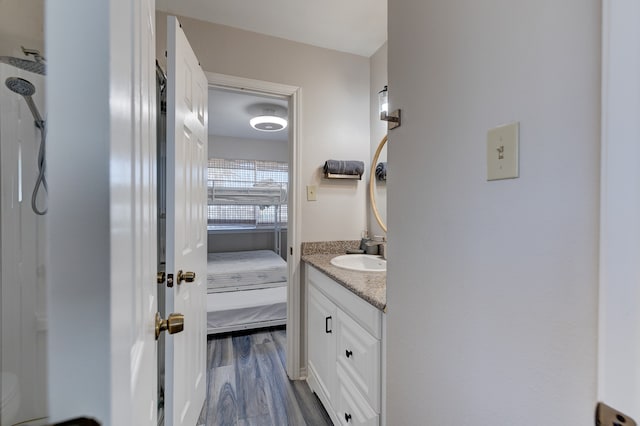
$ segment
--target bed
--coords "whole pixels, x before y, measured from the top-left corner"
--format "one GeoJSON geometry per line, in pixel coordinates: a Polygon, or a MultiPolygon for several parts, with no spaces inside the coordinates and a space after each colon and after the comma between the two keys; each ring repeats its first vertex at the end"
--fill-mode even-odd
{"type": "Polygon", "coordinates": [[[218,186],[214,180],[213,186],[209,188],[209,204],[219,204],[228,205],[232,204],[253,205],[261,205],[265,206],[272,205],[280,205],[287,202],[287,193],[286,184],[278,183],[257,183],[250,186],[218,186]]]}
{"type": "Polygon", "coordinates": [[[269,250],[209,253],[207,265],[207,328],[209,334],[280,325],[286,323],[287,280],[288,274],[287,264],[279,255],[269,250]]]}
{"type": "Polygon", "coordinates": [[[288,196],[288,184],[266,180],[255,183],[251,182],[231,181],[224,181],[210,180],[208,188],[208,204],[215,206],[232,206],[236,205],[249,206],[258,206],[261,210],[270,207],[274,207],[274,250],[277,254],[281,254],[282,235],[281,222],[282,206],[287,204],[288,196]]]}

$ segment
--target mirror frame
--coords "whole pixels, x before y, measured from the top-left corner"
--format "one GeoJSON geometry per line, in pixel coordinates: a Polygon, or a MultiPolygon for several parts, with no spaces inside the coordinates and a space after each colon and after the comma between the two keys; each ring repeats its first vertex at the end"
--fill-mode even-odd
{"type": "Polygon", "coordinates": [[[387,232],[387,226],[383,221],[378,210],[375,197],[374,185],[374,181],[376,178],[375,171],[380,154],[383,148],[387,142],[387,135],[385,135],[379,143],[373,158],[370,171],[369,191],[372,209],[375,217],[378,223],[385,233],[387,232]]]}

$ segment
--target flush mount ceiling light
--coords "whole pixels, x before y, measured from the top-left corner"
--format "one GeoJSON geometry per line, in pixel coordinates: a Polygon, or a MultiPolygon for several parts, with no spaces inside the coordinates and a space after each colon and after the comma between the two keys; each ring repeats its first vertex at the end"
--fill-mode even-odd
{"type": "Polygon", "coordinates": [[[269,115],[265,115],[259,116],[250,119],[250,125],[255,129],[261,131],[271,132],[280,131],[287,127],[287,120],[280,117],[269,115]]]}
{"type": "Polygon", "coordinates": [[[260,114],[250,119],[249,124],[250,122],[251,127],[259,131],[270,132],[275,132],[283,130],[287,127],[288,121],[282,116],[286,116],[286,109],[276,105],[264,107],[260,114]]]}

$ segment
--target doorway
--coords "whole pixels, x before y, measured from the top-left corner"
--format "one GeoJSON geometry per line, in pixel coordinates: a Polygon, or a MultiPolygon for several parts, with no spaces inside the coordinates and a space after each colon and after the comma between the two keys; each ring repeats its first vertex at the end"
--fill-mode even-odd
{"type": "Polygon", "coordinates": [[[286,258],[288,275],[286,329],[286,372],[290,379],[295,380],[304,377],[301,342],[302,310],[300,282],[300,237],[301,233],[300,224],[301,201],[298,195],[301,180],[300,173],[300,136],[301,132],[300,113],[300,107],[301,89],[298,87],[214,73],[206,73],[210,88],[261,95],[288,100],[288,162],[287,221],[287,232],[286,245],[282,244],[281,249],[286,251],[286,258]]]}

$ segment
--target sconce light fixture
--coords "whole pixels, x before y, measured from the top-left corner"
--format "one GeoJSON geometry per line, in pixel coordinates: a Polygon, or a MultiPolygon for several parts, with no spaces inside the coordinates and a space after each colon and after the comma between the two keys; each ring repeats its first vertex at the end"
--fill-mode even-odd
{"type": "Polygon", "coordinates": [[[380,119],[388,122],[388,130],[390,130],[400,126],[401,124],[401,111],[398,109],[389,114],[388,111],[388,86],[384,86],[383,90],[378,93],[379,103],[379,107],[380,119]]]}
{"type": "Polygon", "coordinates": [[[263,108],[261,114],[251,118],[249,122],[252,128],[260,131],[269,132],[275,132],[283,130],[287,127],[287,120],[278,115],[286,115],[286,110],[275,105],[273,106],[263,108]]]}

